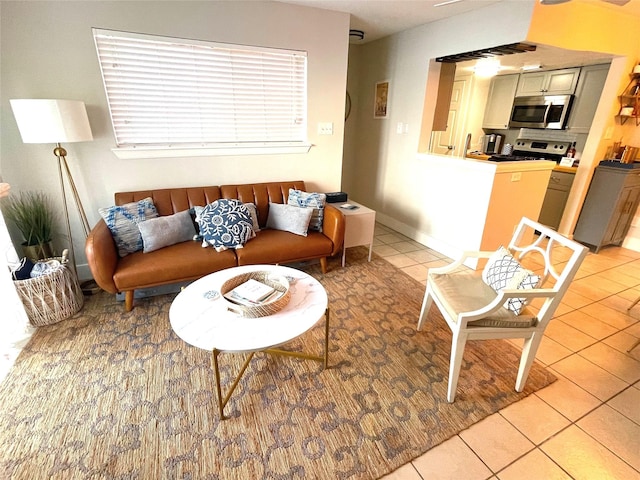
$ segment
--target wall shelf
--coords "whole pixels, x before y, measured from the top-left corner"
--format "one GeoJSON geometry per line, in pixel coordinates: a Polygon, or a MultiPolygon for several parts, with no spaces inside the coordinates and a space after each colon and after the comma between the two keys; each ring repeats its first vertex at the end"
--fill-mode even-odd
{"type": "Polygon", "coordinates": [[[631,73],[629,82],[619,97],[620,107],[620,113],[625,106],[633,109],[633,114],[621,114],[616,115],[621,125],[623,125],[630,119],[635,119],[635,125],[640,126],[640,91],[634,91],[636,85],[640,85],[640,73],[631,73]]]}

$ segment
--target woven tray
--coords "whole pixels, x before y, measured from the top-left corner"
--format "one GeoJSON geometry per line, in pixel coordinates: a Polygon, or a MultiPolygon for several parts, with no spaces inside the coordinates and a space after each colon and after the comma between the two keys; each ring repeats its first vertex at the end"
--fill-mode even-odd
{"type": "Polygon", "coordinates": [[[66,267],[67,260],[61,256],[54,259],[60,261],[61,265],[49,273],[35,278],[13,281],[14,285],[23,304],[29,320],[33,326],[43,326],[53,324],[70,317],[81,309],[84,303],[84,298],[75,274],[66,267]]]}
{"type": "Polygon", "coordinates": [[[256,318],[271,315],[276,313],[287,305],[290,299],[291,294],[288,280],[284,277],[265,271],[254,271],[239,275],[231,278],[222,284],[220,291],[222,298],[228,305],[228,309],[244,317],[251,318],[256,318]],[[224,295],[249,279],[253,279],[270,286],[284,294],[272,301],[253,306],[248,306],[237,304],[226,299],[224,295]]]}

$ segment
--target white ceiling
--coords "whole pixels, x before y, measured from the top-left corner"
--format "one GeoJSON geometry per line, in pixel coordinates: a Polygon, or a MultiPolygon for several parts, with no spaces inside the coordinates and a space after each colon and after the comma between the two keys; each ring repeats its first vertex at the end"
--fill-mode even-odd
{"type": "MultiPolygon", "coordinates": [[[[278,0],[284,3],[295,4],[327,10],[338,11],[352,14],[350,28],[365,31],[365,38],[361,41],[352,41],[352,43],[366,43],[405,30],[452,16],[482,8],[501,1],[522,1],[520,0],[278,0]],[[435,5],[447,3],[441,6],[435,5]]],[[[606,8],[616,9],[630,15],[640,16],[640,0],[627,0],[626,5],[617,5],[613,3],[626,0],[575,0],[582,2],[592,2],[597,3],[606,8]]],[[[550,4],[554,0],[548,0],[550,4]]]]}
{"type": "Polygon", "coordinates": [[[434,7],[436,4],[443,3],[448,0],[280,0],[284,3],[296,4],[328,10],[350,13],[351,19],[350,28],[365,31],[365,37],[363,41],[355,41],[352,43],[365,43],[424,24],[477,9],[500,1],[502,0],[464,0],[438,7],[434,7]]]}
{"type": "MultiPolygon", "coordinates": [[[[396,33],[452,16],[482,8],[503,1],[521,1],[519,0],[458,0],[452,3],[436,7],[435,5],[446,2],[448,0],[279,0],[284,3],[288,3],[329,10],[351,13],[350,28],[365,31],[365,36],[362,41],[351,37],[350,44],[363,44],[396,33]]],[[[517,70],[525,64],[541,63],[544,69],[556,68],[568,65],[576,66],[608,61],[612,56],[593,52],[578,52],[559,49],[538,44],[537,51],[499,57],[506,70],[517,70]]],[[[640,0],[631,0],[625,5],[616,5],[606,2],[615,0],[574,0],[584,2],[596,2],[606,8],[620,9],[627,14],[640,17],[640,0]]],[[[471,68],[476,61],[458,63],[458,68],[471,68]]]]}

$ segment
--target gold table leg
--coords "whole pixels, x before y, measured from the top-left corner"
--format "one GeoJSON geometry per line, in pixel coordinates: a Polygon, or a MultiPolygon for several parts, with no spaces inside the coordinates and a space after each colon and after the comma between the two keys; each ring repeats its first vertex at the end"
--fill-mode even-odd
{"type": "MultiPolygon", "coordinates": [[[[214,348],[212,352],[212,366],[214,373],[219,414],[222,421],[229,417],[224,417],[224,409],[242,377],[255,353],[251,352],[247,358],[232,384],[223,399],[221,384],[221,380],[218,361],[218,357],[222,351],[214,348]]],[[[322,356],[311,355],[303,352],[295,352],[278,349],[266,349],[262,352],[279,355],[289,356],[323,362],[323,369],[328,368],[329,336],[329,309],[327,308],[325,312],[325,328],[324,351],[322,356]]]]}

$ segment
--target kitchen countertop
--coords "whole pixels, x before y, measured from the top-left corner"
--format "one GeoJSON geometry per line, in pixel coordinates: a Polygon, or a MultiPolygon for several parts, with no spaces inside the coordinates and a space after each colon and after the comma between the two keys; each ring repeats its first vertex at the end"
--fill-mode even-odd
{"type": "MultiPolygon", "coordinates": [[[[471,152],[466,155],[466,158],[480,160],[489,161],[490,155],[483,154],[479,153],[471,152]]],[[[567,167],[558,165],[553,168],[553,171],[559,172],[570,173],[575,174],[577,171],[577,167],[567,167]]],[[[499,162],[502,163],[504,162],[499,162]]]]}

